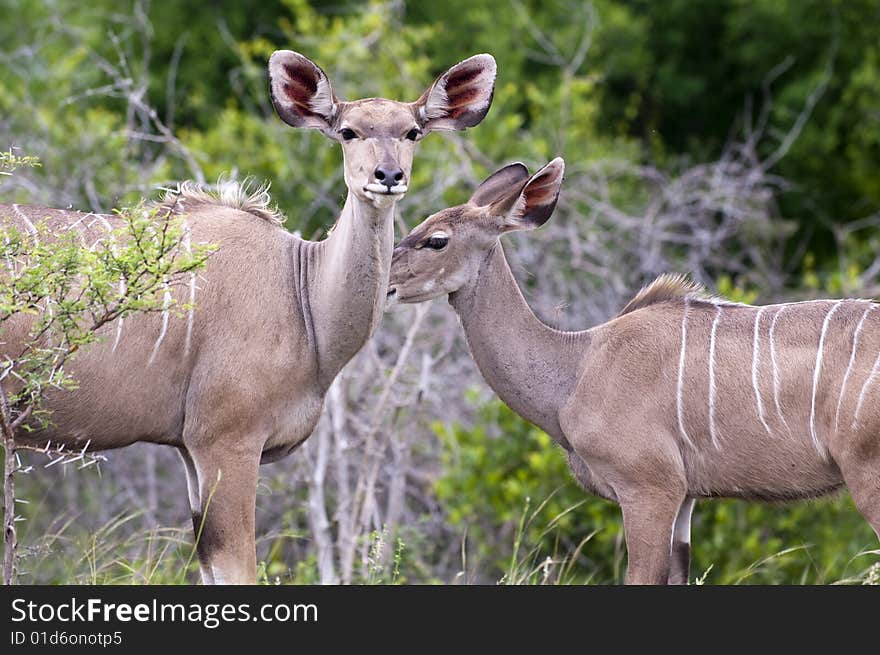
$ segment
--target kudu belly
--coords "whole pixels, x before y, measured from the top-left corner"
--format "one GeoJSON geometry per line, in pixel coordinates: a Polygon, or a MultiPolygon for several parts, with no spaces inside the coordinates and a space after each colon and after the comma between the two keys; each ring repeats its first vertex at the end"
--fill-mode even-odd
{"type": "MultiPolygon", "coordinates": [[[[132,316],[102,331],[99,342],[89,345],[70,359],[65,367],[74,382],[74,388],[51,389],[45,394],[42,409],[47,410],[43,419],[28,421],[32,431],[21,430],[17,438],[21,443],[43,446],[48,442],[82,448],[88,441],[90,451],[123,447],[139,441],[179,445],[184,415],[184,404],[192,361],[182,350],[183,341],[176,332],[185,328],[185,319],[169,319],[163,338],[159,341],[163,320],[160,315],[132,316]],[[171,324],[184,321],[184,326],[171,324]]],[[[15,340],[4,345],[4,350],[15,353],[15,340]]]]}

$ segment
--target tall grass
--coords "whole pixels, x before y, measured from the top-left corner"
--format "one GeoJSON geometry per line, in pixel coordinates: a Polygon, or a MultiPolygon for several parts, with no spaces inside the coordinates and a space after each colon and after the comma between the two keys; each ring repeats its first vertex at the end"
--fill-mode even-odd
{"type": "MultiPolygon", "coordinates": [[[[21,583],[113,585],[111,584],[156,585],[195,583],[199,581],[199,569],[192,529],[189,525],[176,527],[139,529],[132,526],[144,517],[139,511],[116,516],[92,532],[78,531],[73,517],[59,517],[48,532],[23,550],[21,583]]],[[[625,552],[615,554],[614,575],[611,579],[599,579],[576,565],[588,559],[589,544],[596,532],[588,534],[572,549],[565,551],[560,547],[559,523],[564,516],[578,509],[582,503],[576,503],[555,516],[531,540],[528,535],[552,496],[535,506],[527,499],[514,533],[508,565],[498,584],[521,585],[617,584],[623,581],[625,570],[625,552]],[[556,535],[549,550],[544,545],[550,535],[556,535]]],[[[402,572],[408,559],[417,559],[400,538],[392,538],[385,528],[361,537],[367,541],[367,557],[357,583],[398,585],[413,582],[440,582],[444,581],[415,579],[402,572]]],[[[842,576],[833,579],[818,565],[804,566],[799,579],[790,582],[800,584],[880,585],[880,548],[861,551],[849,560],[842,576]]],[[[280,570],[273,561],[273,552],[284,539],[303,539],[303,535],[280,531],[261,538],[262,547],[268,543],[267,558],[259,563],[258,581],[263,584],[310,584],[318,579],[316,561],[306,560],[280,570]]],[[[732,584],[761,583],[771,579],[772,567],[792,557],[810,554],[809,544],[782,549],[753,562],[725,578],[732,584]]],[[[467,537],[461,547],[462,572],[445,582],[451,584],[467,584],[476,574],[468,575],[467,537]]],[[[706,570],[692,572],[692,582],[699,585],[717,582],[711,564],[706,570]]]]}
{"type": "MultiPolygon", "coordinates": [[[[588,533],[571,552],[564,553],[559,551],[559,538],[553,539],[553,550],[547,554],[540,546],[546,536],[554,534],[558,537],[558,526],[561,518],[582,506],[586,500],[572,505],[552,518],[539,534],[533,546],[527,546],[524,541],[530,527],[534,523],[555,493],[553,493],[540,503],[534,510],[529,512],[531,501],[528,497],[516,531],[510,560],[507,570],[498,584],[513,585],[538,584],[588,584],[594,581],[592,575],[579,576],[575,573],[574,566],[583,553],[584,548],[597,532],[588,533]]],[[[616,578],[620,577],[622,558],[615,558],[616,578]]]]}
{"type": "MultiPolygon", "coordinates": [[[[624,553],[615,554],[614,578],[609,580],[596,580],[593,575],[579,576],[574,573],[574,567],[580,557],[584,557],[584,548],[596,533],[589,533],[572,551],[561,553],[557,550],[559,540],[555,538],[553,550],[547,553],[541,545],[546,536],[553,534],[562,518],[582,505],[584,501],[574,504],[552,518],[531,546],[525,543],[529,529],[551,498],[553,494],[530,512],[530,499],[527,500],[513,539],[512,552],[508,568],[499,583],[511,585],[552,584],[607,584],[622,583],[625,572],[624,553]]],[[[811,565],[803,568],[800,578],[790,583],[804,585],[817,584],[880,585],[880,549],[870,549],[859,552],[847,562],[843,576],[835,579],[829,577],[827,571],[808,557],[811,565]]],[[[810,545],[805,544],[782,549],[757,560],[728,576],[726,584],[737,585],[763,582],[762,575],[769,573],[770,566],[800,552],[809,555],[810,545]]],[[[697,574],[691,573],[691,582],[698,585],[711,584],[713,564],[697,574]]]]}

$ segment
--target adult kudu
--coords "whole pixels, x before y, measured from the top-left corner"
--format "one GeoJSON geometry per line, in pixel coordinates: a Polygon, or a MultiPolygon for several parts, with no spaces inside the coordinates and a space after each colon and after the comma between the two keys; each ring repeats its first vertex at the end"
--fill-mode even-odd
{"type": "Polygon", "coordinates": [[[585,331],[563,332],[544,325],[530,310],[509,267],[499,237],[507,231],[534,229],[548,220],[555,206],[565,168],[558,158],[530,177],[522,163],[506,166],[484,181],[467,204],[441,211],[418,225],[394,250],[388,295],[391,301],[414,303],[445,295],[460,318],[471,353],[486,381],[509,407],[551,435],[567,451],[572,472],[585,489],[621,504],[628,554],[627,583],[687,583],[690,553],[690,521],[695,499],[711,497],[782,500],[816,497],[846,484],[860,512],[880,534],[880,307],[865,300],[823,300],[755,307],[724,301],[677,276],[662,276],[638,293],[613,320],[585,331]]]}
{"type": "MultiPolygon", "coordinates": [[[[176,446],[186,467],[189,495],[203,579],[205,583],[253,583],[256,577],[255,502],[259,465],[288,455],[310,435],[320,415],[325,394],[333,379],[369,338],[382,316],[393,245],[393,205],[406,193],[416,141],[434,130],[461,130],[480,123],[492,102],[496,68],[493,57],[480,54],[457,64],[439,77],[417,101],[408,103],[373,98],[344,103],[337,98],[325,73],[306,57],[291,51],[276,51],[268,63],[272,101],[279,116],[291,126],[315,129],[342,145],[347,198],[331,235],[321,242],[304,241],[282,229],[264,190],[252,195],[237,187],[211,195],[187,185],[165,201],[168,208],[183,214],[189,240],[217,244],[196,291],[196,281],[176,292],[197,307],[186,316],[137,316],[76,359],[71,370],[80,387],[72,392],[54,392],[46,399],[53,426],[25,436],[29,444],[60,443],[104,450],[143,441],[176,446]]],[[[40,207],[0,205],[0,216],[30,230],[37,221],[48,220],[51,228],[98,231],[115,223],[115,218],[40,207]]],[[[8,328],[3,348],[12,352],[26,325],[8,328]]]]}

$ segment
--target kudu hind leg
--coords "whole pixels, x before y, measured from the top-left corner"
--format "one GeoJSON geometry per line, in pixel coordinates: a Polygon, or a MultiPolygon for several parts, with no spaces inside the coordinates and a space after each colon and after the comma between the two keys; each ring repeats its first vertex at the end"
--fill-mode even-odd
{"type": "MultiPolygon", "coordinates": [[[[185,469],[187,481],[187,490],[191,513],[195,543],[198,543],[199,536],[202,525],[202,518],[200,484],[198,472],[192,459],[188,452],[185,448],[178,448],[177,450],[185,469]]],[[[205,585],[214,584],[213,575],[210,567],[200,561],[200,566],[202,581],[205,585]]]]}
{"type": "Polygon", "coordinates": [[[875,456],[864,459],[852,458],[848,461],[840,462],[840,467],[846,484],[850,492],[857,509],[870,524],[879,540],[880,538],[880,451],[875,456]]]}
{"type": "Polygon", "coordinates": [[[671,559],[670,572],[668,584],[688,584],[689,580],[691,550],[690,527],[692,514],[696,500],[688,497],[680,507],[674,524],[671,548],[671,559]]]}
{"type": "Polygon", "coordinates": [[[256,580],[255,521],[256,490],[259,473],[259,452],[254,455],[211,450],[206,451],[194,450],[190,453],[199,481],[199,513],[194,519],[197,540],[197,550],[205,583],[216,584],[254,584],[256,580]]]}

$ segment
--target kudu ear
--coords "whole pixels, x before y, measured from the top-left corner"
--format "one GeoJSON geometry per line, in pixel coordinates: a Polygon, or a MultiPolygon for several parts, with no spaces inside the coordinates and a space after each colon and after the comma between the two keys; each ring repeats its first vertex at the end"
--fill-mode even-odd
{"type": "Polygon", "coordinates": [[[532,229],[542,226],[551,216],[556,206],[564,174],[564,160],[558,157],[546,165],[525,182],[519,193],[501,197],[490,205],[490,214],[500,218],[503,231],[532,229]]]}
{"type": "Polygon", "coordinates": [[[527,167],[518,161],[496,171],[482,182],[472,195],[468,202],[479,207],[487,207],[505,198],[515,198],[522,188],[523,184],[530,176],[527,167]]]}
{"type": "Polygon", "coordinates": [[[424,94],[414,104],[424,133],[439,130],[462,130],[479,124],[488,112],[493,98],[496,74],[496,63],[494,58],[486,53],[471,57],[455,65],[438,78],[424,94]]]}
{"type": "Polygon", "coordinates": [[[299,53],[287,50],[278,50],[271,55],[268,65],[271,97],[273,105],[280,118],[293,127],[313,128],[326,132],[330,131],[339,103],[332,90],[329,80],[324,72],[313,62],[299,53]]]}

